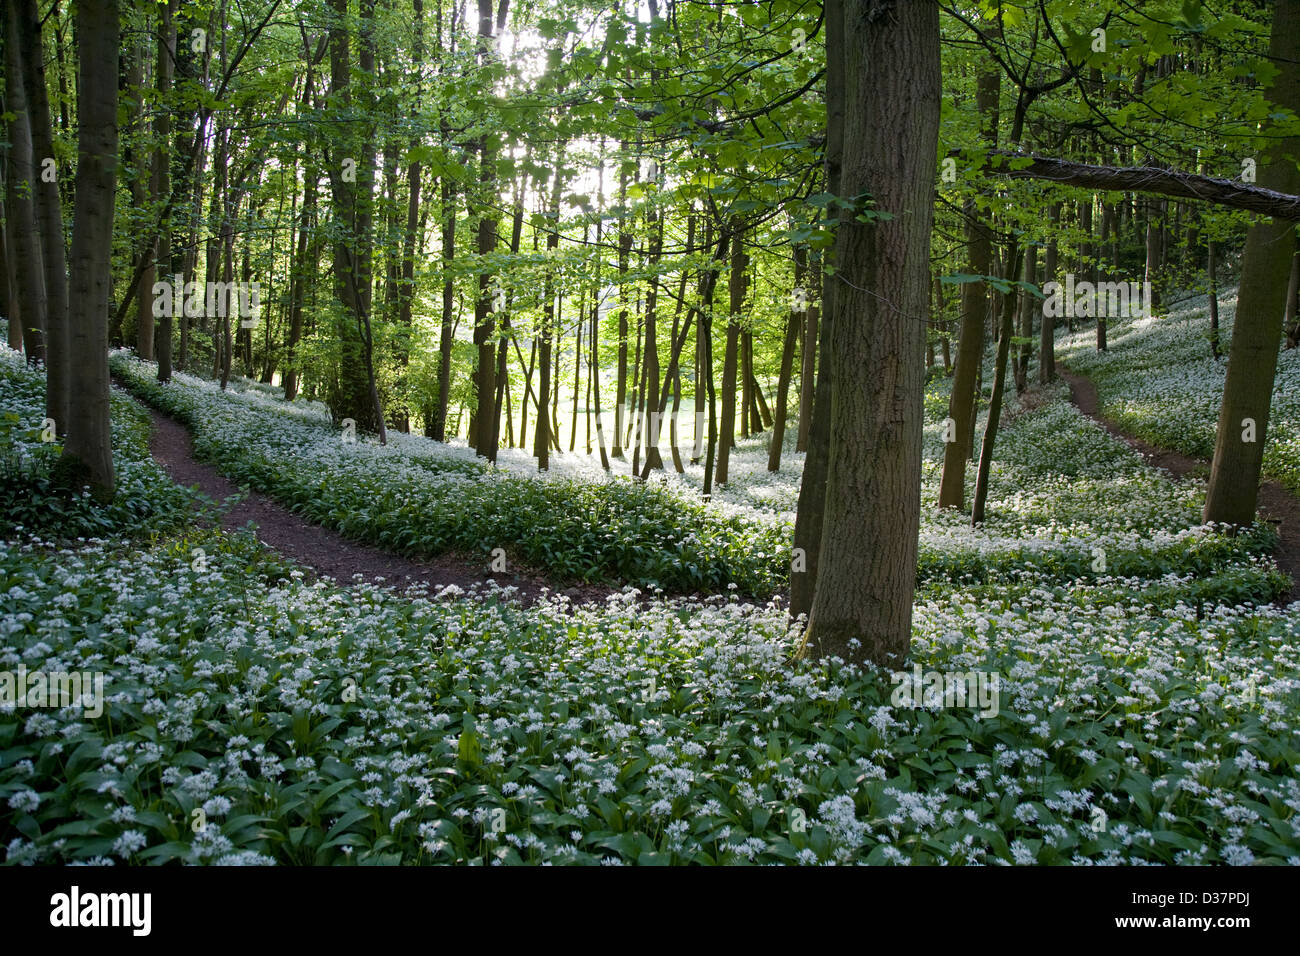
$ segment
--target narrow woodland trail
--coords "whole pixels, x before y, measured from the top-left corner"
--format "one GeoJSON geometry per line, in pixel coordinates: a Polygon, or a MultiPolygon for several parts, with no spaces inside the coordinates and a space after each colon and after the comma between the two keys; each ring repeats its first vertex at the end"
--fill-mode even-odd
{"type": "MultiPolygon", "coordinates": [[[[222,517],[222,526],[231,531],[255,521],[257,536],[263,543],[306,568],[346,584],[358,573],[368,582],[380,582],[400,589],[412,585],[427,585],[431,594],[448,585],[485,590],[489,579],[503,587],[514,586],[524,603],[535,603],[549,594],[565,594],[574,604],[601,603],[617,589],[602,585],[579,584],[567,587],[555,584],[541,575],[525,571],[491,572],[486,562],[454,554],[430,559],[405,558],[349,539],[336,532],[310,522],[263,495],[251,491],[222,517]]],[[[197,487],[216,502],[242,491],[214,468],[195,459],[191,435],[183,425],[150,407],[153,428],[150,439],[150,452],[178,484],[197,487]]]]}
{"type": "MultiPolygon", "coordinates": [[[[1210,463],[1201,459],[1192,458],[1175,451],[1158,447],[1124,432],[1101,415],[1097,386],[1089,379],[1066,369],[1057,362],[1057,374],[1069,384],[1072,403],[1084,414],[1142,454],[1150,465],[1165,469],[1179,479],[1193,473],[1208,474],[1210,463]]],[[[1280,605],[1300,600],[1300,500],[1277,481],[1267,479],[1261,482],[1259,497],[1259,512],[1266,519],[1276,524],[1280,538],[1273,555],[1280,569],[1292,578],[1293,584],[1289,593],[1275,602],[1280,605]]]]}

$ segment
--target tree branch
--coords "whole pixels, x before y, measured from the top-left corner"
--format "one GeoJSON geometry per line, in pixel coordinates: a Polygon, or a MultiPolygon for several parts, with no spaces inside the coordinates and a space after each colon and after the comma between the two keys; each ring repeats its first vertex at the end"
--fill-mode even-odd
{"type": "MultiPolygon", "coordinates": [[[[1136,167],[1101,166],[996,150],[987,155],[1003,158],[1002,166],[985,166],[986,172],[1014,179],[1033,179],[1097,190],[1152,193],[1173,197],[1197,200],[1290,221],[1300,221],[1300,196],[1282,193],[1234,180],[1213,178],[1179,171],[1146,166],[1136,167]],[[1028,165],[1013,167],[1006,160],[1029,160],[1028,165]]],[[[948,154],[956,159],[961,156],[961,150],[953,150],[948,154]]]]}

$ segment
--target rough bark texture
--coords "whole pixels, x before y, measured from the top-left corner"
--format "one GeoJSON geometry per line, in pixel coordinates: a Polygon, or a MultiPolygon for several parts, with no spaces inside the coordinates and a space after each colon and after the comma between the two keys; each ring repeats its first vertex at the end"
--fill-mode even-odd
{"type": "MultiPolygon", "coordinates": [[[[919,529],[925,338],[934,168],[940,106],[939,16],[937,4],[928,0],[847,5],[842,20],[842,60],[827,68],[843,70],[845,98],[841,194],[870,194],[891,219],[865,223],[842,213],[836,236],[836,292],[830,351],[826,355],[835,384],[831,409],[831,441],[819,569],[805,643],[806,652],[887,666],[900,663],[909,651],[919,529]]],[[[828,32],[838,25],[828,18],[828,32]]]]}
{"type": "Polygon", "coordinates": [[[117,0],[80,0],[76,8],[79,64],[78,103],[78,159],[72,243],[70,302],[76,306],[70,326],[69,352],[71,377],[69,426],[59,470],[66,481],[88,483],[99,497],[112,497],[115,483],[110,437],[110,407],[107,332],[118,141],[117,114],[117,75],[119,28],[117,0]]]}
{"type": "MultiPolygon", "coordinates": [[[[830,450],[830,424],[833,395],[832,364],[827,359],[836,308],[834,301],[840,286],[839,281],[823,272],[822,311],[819,332],[817,318],[811,318],[805,347],[817,350],[823,358],[818,364],[814,391],[805,462],[798,501],[793,543],[790,584],[790,613],[792,618],[810,614],[816,586],[824,521],[830,450]]],[[[840,195],[846,121],[846,76],[844,64],[846,38],[843,32],[844,0],[830,0],[825,4],[827,61],[828,67],[826,80],[827,132],[825,152],[825,189],[833,195],[840,195]]],[[[835,266],[833,249],[829,266],[835,266]]]]}
{"type": "MultiPolygon", "coordinates": [[[[1288,273],[1295,248],[1295,230],[1291,221],[1277,220],[1255,224],[1249,230],[1244,254],[1238,303],[1203,519],[1246,527],[1254,521],[1258,500],[1260,470],[1267,430],[1282,327],[1288,273]],[[1250,436],[1248,419],[1254,422],[1254,434],[1250,436]]],[[[1278,0],[1275,6],[1269,57],[1279,70],[1267,96],[1275,105],[1300,112],[1300,0],[1278,0]]],[[[1300,187],[1297,159],[1300,155],[1300,136],[1283,139],[1270,152],[1258,177],[1265,188],[1283,192],[1296,192],[1300,187]]]]}
{"type": "Polygon", "coordinates": [[[1260,185],[1251,186],[1238,181],[1213,178],[1170,169],[1146,166],[1126,167],[1092,165],[1024,154],[993,150],[990,155],[1003,164],[989,171],[1012,178],[1044,180],[1064,185],[1119,192],[1135,192],[1199,200],[1290,221],[1300,221],[1300,198],[1291,187],[1268,188],[1261,174],[1260,185]]]}

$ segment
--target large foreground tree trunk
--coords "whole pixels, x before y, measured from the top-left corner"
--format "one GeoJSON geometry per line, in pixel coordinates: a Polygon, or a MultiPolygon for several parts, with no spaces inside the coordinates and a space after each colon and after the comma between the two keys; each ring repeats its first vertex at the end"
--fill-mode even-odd
{"type": "MultiPolygon", "coordinates": [[[[1295,247],[1294,223],[1277,219],[1252,225],[1247,235],[1233,335],[1203,519],[1241,526],[1249,525],[1255,520],[1261,467],[1282,330],[1288,274],[1295,247]]],[[[1278,0],[1275,5],[1269,57],[1279,70],[1268,96],[1273,103],[1292,111],[1300,111],[1300,0],[1278,0]]],[[[1300,156],[1300,136],[1283,139],[1271,150],[1259,174],[1260,187],[1293,194],[1300,186],[1296,157],[1300,156]]]]}
{"type": "Polygon", "coordinates": [[[843,213],[837,229],[833,334],[825,360],[832,365],[831,440],[819,567],[805,644],[808,653],[887,665],[899,663],[909,650],[919,531],[924,362],[934,171],[940,104],[939,15],[934,0],[889,0],[843,5],[833,0],[826,5],[828,31],[842,31],[844,42],[838,64],[828,57],[828,70],[843,72],[845,101],[840,192],[853,197],[867,192],[890,218],[865,223],[843,213]]]}
{"type": "Polygon", "coordinates": [[[117,115],[117,75],[119,28],[117,0],[80,0],[75,10],[79,61],[78,106],[78,158],[71,257],[70,302],[78,304],[70,324],[69,363],[71,372],[70,409],[67,437],[59,469],[66,480],[89,483],[97,497],[112,497],[115,483],[110,436],[109,374],[107,356],[107,333],[118,140],[117,115]]]}

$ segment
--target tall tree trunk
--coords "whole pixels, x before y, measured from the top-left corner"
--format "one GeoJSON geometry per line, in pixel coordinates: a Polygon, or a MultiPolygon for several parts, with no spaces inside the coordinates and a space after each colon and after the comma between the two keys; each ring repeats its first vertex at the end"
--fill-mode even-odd
{"type": "MultiPolygon", "coordinates": [[[[650,244],[647,265],[651,275],[646,297],[645,318],[645,344],[644,373],[642,377],[642,392],[652,404],[659,391],[660,375],[657,325],[658,319],[657,312],[659,285],[657,274],[662,249],[663,233],[662,215],[652,207],[651,217],[648,226],[650,233],[650,244]]],[[[660,427],[660,410],[656,407],[647,409],[647,414],[643,415],[644,439],[647,463],[650,469],[663,470],[663,463],[659,447],[660,427]]]]}
{"type": "MultiPolygon", "coordinates": [[[[456,223],[456,191],[454,178],[445,175],[442,180],[442,246],[441,253],[444,272],[439,347],[439,361],[438,394],[429,435],[437,441],[446,441],[446,423],[450,398],[451,365],[452,359],[454,303],[454,280],[451,270],[455,257],[456,223]]],[[[442,125],[444,138],[450,131],[445,120],[442,125]]]]}
{"type": "Polygon", "coordinates": [[[573,390],[573,406],[571,419],[569,452],[574,452],[576,448],[576,433],[579,414],[579,401],[581,393],[581,367],[583,355],[582,342],[583,318],[585,314],[585,289],[576,309],[577,319],[575,326],[575,348],[573,390]]]}
{"type": "MultiPolygon", "coordinates": [[[[361,145],[362,134],[351,125],[340,136],[340,150],[335,153],[329,170],[333,196],[333,213],[339,224],[333,250],[336,293],[341,309],[335,330],[340,346],[338,374],[329,403],[335,423],[351,418],[359,430],[380,431],[384,425],[371,395],[365,327],[369,321],[370,268],[368,235],[374,170],[372,149],[361,145]]],[[[331,27],[331,96],[335,110],[352,111],[351,64],[347,23],[347,0],[330,0],[335,19],[331,27]]],[[[369,25],[361,26],[362,34],[368,33],[369,25]]],[[[368,45],[362,37],[363,57],[368,45]]]]}
{"type": "MultiPolygon", "coordinates": [[[[136,309],[136,353],[141,359],[152,361],[154,357],[154,318],[152,308],[152,290],[156,276],[157,236],[140,248],[140,269],[135,291],[136,309]]],[[[136,42],[131,44],[131,67],[128,85],[135,100],[132,123],[136,137],[141,144],[147,144],[151,137],[151,123],[148,117],[145,104],[150,53],[146,33],[136,42]]],[[[153,199],[150,152],[142,148],[138,157],[133,157],[129,148],[126,155],[127,162],[136,169],[129,185],[133,203],[137,209],[149,210],[153,199]]]]}
{"type": "MultiPolygon", "coordinates": [[[[700,305],[691,309],[687,314],[685,324],[678,335],[675,329],[670,352],[670,360],[661,391],[656,395],[647,396],[647,407],[651,413],[660,417],[666,409],[671,385],[679,371],[681,353],[690,335],[691,321],[698,313],[702,315],[706,302],[711,301],[718,271],[710,267],[705,273],[702,280],[705,293],[701,298],[700,305]]],[[[714,263],[720,265],[726,255],[727,245],[726,241],[727,237],[724,232],[714,253],[714,263]]],[[[645,468],[638,474],[642,481],[647,480],[651,467],[648,459],[645,468]]]]}
{"type": "Polygon", "coordinates": [[[21,316],[21,308],[19,304],[13,262],[9,254],[12,243],[11,236],[15,231],[12,218],[5,215],[5,198],[0,194],[0,219],[7,223],[0,231],[0,282],[3,292],[4,313],[7,323],[7,343],[10,349],[21,353],[23,347],[21,316]]]}
{"type": "Polygon", "coordinates": [[[1145,256],[1144,282],[1150,283],[1149,287],[1152,291],[1152,304],[1158,303],[1161,274],[1160,247],[1160,228],[1158,222],[1159,201],[1154,197],[1148,197],[1144,203],[1146,210],[1145,256]]]}
{"type": "MultiPolygon", "coordinates": [[[[703,304],[701,323],[703,330],[703,357],[701,365],[704,370],[704,383],[708,398],[708,421],[702,496],[704,501],[711,501],[717,440],[717,415],[716,396],[713,377],[712,324],[713,299],[711,286],[709,296],[701,299],[703,304]]],[[[719,241],[720,248],[725,249],[730,239],[724,235],[719,241]]]]}
{"type": "Polygon", "coordinates": [[[761,430],[761,425],[756,425],[754,421],[753,407],[754,401],[752,391],[752,333],[747,329],[742,329],[740,334],[739,351],[741,391],[740,412],[740,436],[747,439],[751,434],[761,430]]]}
{"type": "Polygon", "coordinates": [[[925,331],[934,171],[940,108],[939,6],[929,0],[879,0],[865,9],[828,0],[826,32],[843,32],[842,61],[835,63],[828,52],[828,70],[844,71],[845,97],[841,191],[846,195],[870,194],[890,219],[865,223],[842,211],[836,234],[836,293],[832,345],[825,358],[834,367],[830,454],[818,573],[803,650],[812,655],[897,667],[909,653],[919,534],[925,331]]]}
{"type": "MultiPolygon", "coordinates": [[[[226,390],[229,379],[233,354],[231,327],[232,311],[237,309],[237,300],[233,291],[225,294],[225,301],[219,312],[220,320],[217,334],[221,344],[218,354],[221,390],[226,390]]],[[[238,196],[235,201],[229,204],[223,219],[220,245],[222,266],[221,281],[227,290],[232,289],[233,277],[233,260],[234,220],[238,213],[237,208],[238,196]]]]}
{"type": "MultiPolygon", "coordinates": [[[[40,261],[43,266],[43,285],[45,297],[44,340],[47,381],[46,416],[55,420],[58,434],[64,434],[69,413],[68,294],[61,199],[57,181],[41,173],[32,181],[40,235],[40,261]]],[[[27,54],[21,57],[23,72],[22,82],[30,117],[33,157],[47,169],[53,170],[54,149],[51,117],[43,59],[43,44],[36,0],[21,0],[21,36],[27,45],[27,54]]]]}
{"type": "Polygon", "coordinates": [[[1209,332],[1210,345],[1213,358],[1217,361],[1221,358],[1220,345],[1220,334],[1217,287],[1217,269],[1215,244],[1213,240],[1207,240],[1207,255],[1208,299],[1210,327],[1209,332]]]}
{"type": "MultiPolygon", "coordinates": [[[[1046,310],[1042,310],[1043,314],[1041,318],[1039,361],[1039,384],[1047,384],[1056,378],[1054,350],[1054,319],[1046,314],[1046,310]]],[[[1048,241],[1045,252],[1043,280],[1044,285],[1055,280],[1058,256],[1058,247],[1056,235],[1059,225],[1062,205],[1059,201],[1051,205],[1049,219],[1049,231],[1051,235],[1048,241]]]]}
{"type": "MultiPolygon", "coordinates": [[[[1115,229],[1115,219],[1113,205],[1106,203],[1102,203],[1102,218],[1100,230],[1100,242],[1104,245],[1111,230],[1115,229]]],[[[1097,308],[1096,349],[1103,352],[1107,350],[1107,317],[1104,308],[1097,308]]],[[[1103,254],[1099,249],[1095,256],[1095,261],[1092,268],[1092,280],[1095,288],[1100,279],[1100,260],[1103,254]]]]}
{"type": "MultiPolygon", "coordinates": [[[[978,405],[977,383],[983,363],[985,330],[989,309],[989,295],[983,280],[961,285],[961,303],[962,315],[957,360],[950,397],[944,460],[939,495],[939,508],[964,508],[966,465],[973,453],[973,436],[978,405]]],[[[992,148],[997,146],[998,107],[1001,72],[986,69],[977,78],[976,107],[981,126],[981,141],[992,148]]],[[[982,276],[991,274],[992,238],[990,229],[971,200],[965,210],[970,274],[982,276]]]]}
{"type": "MultiPolygon", "coordinates": [[[[1239,296],[1203,520],[1247,527],[1255,520],[1263,451],[1266,440],[1281,333],[1287,273],[1295,250],[1295,228],[1292,222],[1273,220],[1253,224],[1248,231],[1243,259],[1239,296]]],[[[1272,102],[1293,112],[1300,111],[1300,0],[1276,0],[1268,58],[1278,70],[1267,96],[1272,102]]],[[[1290,195],[1300,191],[1300,174],[1294,157],[1300,156],[1300,136],[1287,136],[1270,149],[1258,177],[1260,186],[1290,195]]]]}
{"type": "Polygon", "coordinates": [[[316,196],[318,177],[316,169],[308,165],[304,180],[304,195],[296,249],[290,271],[289,329],[286,344],[285,370],[282,380],[286,400],[291,402],[297,397],[299,384],[299,372],[297,350],[303,331],[303,312],[307,279],[315,264],[315,243],[312,236],[315,226],[316,196]]]}
{"type": "Polygon", "coordinates": [[[623,439],[624,446],[633,448],[633,461],[632,470],[634,474],[639,472],[639,462],[640,442],[633,442],[633,436],[639,436],[639,421],[643,408],[640,402],[641,393],[639,386],[641,379],[642,362],[641,351],[643,315],[640,309],[640,301],[638,296],[637,309],[637,324],[634,340],[634,354],[630,368],[632,379],[630,384],[627,431],[623,439]]]}
{"type": "Polygon", "coordinates": [[[751,366],[751,391],[753,410],[756,424],[753,430],[757,433],[772,427],[772,412],[766,400],[762,386],[753,372],[752,347],[752,335],[750,342],[751,366]]]}
{"type": "MultiPolygon", "coordinates": [[[[729,313],[722,379],[722,408],[716,479],[718,485],[727,485],[730,453],[735,438],[736,392],[741,325],[740,320],[743,312],[747,281],[748,256],[744,252],[744,222],[738,217],[733,217],[730,230],[732,237],[731,262],[729,282],[729,313]]],[[[748,409],[742,409],[742,415],[748,415],[748,409]]]]}
{"type": "Polygon", "coordinates": [[[79,67],[78,124],[78,160],[71,257],[71,286],[68,300],[79,304],[74,321],[69,322],[69,367],[76,387],[70,389],[68,431],[59,468],[61,480],[74,485],[88,483],[99,498],[111,497],[116,489],[111,445],[109,375],[107,355],[107,334],[118,141],[117,116],[119,28],[117,0],[79,0],[75,10],[79,67]]]}
{"type": "MultiPolygon", "coordinates": [[[[498,421],[494,409],[496,333],[492,309],[492,274],[486,266],[478,275],[479,292],[475,307],[474,341],[478,350],[475,380],[477,435],[473,443],[478,455],[494,457],[499,435],[494,430],[498,421]]],[[[497,203],[496,157],[498,152],[495,133],[486,133],[479,139],[480,177],[484,199],[478,211],[477,251],[482,257],[494,253],[497,243],[497,222],[494,208],[497,203]]],[[[480,64],[484,64],[492,57],[493,35],[493,15],[492,0],[478,0],[480,64]]],[[[508,0],[502,0],[503,16],[508,0]]]]}
{"type": "MultiPolygon", "coordinates": [[[[596,435],[602,467],[607,473],[610,469],[610,465],[603,428],[600,389],[599,324],[600,320],[601,290],[600,282],[601,258],[597,257],[595,262],[592,289],[592,308],[589,340],[590,356],[590,371],[589,378],[594,406],[594,419],[596,435]]],[[[598,208],[603,208],[604,197],[603,190],[603,166],[598,171],[598,208]]],[[[596,248],[601,248],[603,220],[598,218],[596,224],[596,248]]],[[[602,140],[601,149],[603,155],[604,143],[602,140]]]]}
{"type": "MultiPolygon", "coordinates": [[[[422,164],[417,158],[408,163],[407,174],[408,197],[397,298],[398,302],[397,315],[400,340],[396,356],[404,380],[407,374],[412,336],[412,305],[415,294],[415,281],[414,274],[417,240],[422,232],[420,208],[421,196],[422,164]]],[[[418,77],[423,64],[424,46],[423,21],[423,0],[412,0],[415,19],[415,32],[412,57],[415,73],[418,77]]],[[[404,399],[402,408],[403,431],[409,431],[410,407],[404,399]]],[[[419,138],[413,137],[409,142],[409,148],[413,153],[419,144],[419,138]]],[[[423,91],[417,81],[416,90],[417,99],[423,91]]]]}
{"type": "Polygon", "coordinates": [[[618,362],[616,383],[615,434],[611,455],[619,460],[624,457],[623,447],[624,443],[625,415],[629,417],[627,408],[628,394],[627,382],[628,368],[627,336],[629,331],[627,301],[627,275],[633,238],[631,231],[627,227],[626,198],[629,175],[627,163],[620,163],[619,203],[618,280],[618,292],[620,307],[619,315],[618,362]]]}
{"type": "MultiPolygon", "coordinates": [[[[23,336],[23,345],[28,362],[33,364],[47,360],[44,274],[35,201],[39,179],[33,154],[30,112],[22,78],[23,71],[24,45],[20,40],[20,8],[12,2],[7,8],[5,53],[6,69],[6,109],[11,118],[9,124],[9,160],[6,179],[6,213],[11,219],[12,253],[23,336]]],[[[51,406],[58,409],[57,392],[52,392],[47,379],[47,415],[55,419],[58,428],[64,428],[63,417],[49,413],[51,406]]],[[[59,362],[57,348],[50,358],[59,362]]]]}
{"type": "Polygon", "coordinates": [[[807,452],[814,407],[814,400],[816,388],[816,358],[818,349],[819,317],[820,310],[816,294],[821,285],[820,253],[815,253],[811,279],[805,289],[806,297],[809,303],[805,316],[802,332],[799,411],[799,421],[796,451],[807,452]]]}
{"type": "MultiPolygon", "coordinates": [[[[1038,300],[1025,289],[1021,289],[1019,295],[1020,326],[1019,333],[1022,343],[1019,347],[1014,372],[1015,387],[1018,394],[1024,392],[1027,387],[1027,379],[1033,330],[1033,317],[1034,307],[1038,300]]],[[[1037,258],[1037,244],[1030,243],[1025,251],[1023,281],[1033,284],[1036,278],[1037,258]]]]}
{"type": "MultiPolygon", "coordinates": [[[[551,406],[550,414],[551,418],[550,434],[552,447],[557,454],[561,452],[559,441],[560,429],[558,419],[560,375],[562,352],[561,338],[553,330],[554,340],[558,347],[553,350],[554,364],[552,379],[551,406]]],[[[563,297],[562,293],[557,293],[555,322],[552,329],[557,331],[562,323],[562,309],[563,297]]]]}
{"type": "Polygon", "coordinates": [[[946,303],[941,278],[937,276],[934,279],[934,292],[936,308],[940,327],[942,356],[945,374],[949,376],[952,372],[952,363],[950,339],[951,334],[950,323],[946,316],[946,303]]]}
{"type": "MultiPolygon", "coordinates": [[[[515,343],[516,353],[521,367],[525,369],[525,393],[521,411],[520,442],[519,448],[524,449],[527,445],[527,430],[528,410],[531,402],[535,407],[540,407],[540,403],[534,397],[532,387],[532,377],[536,364],[538,348],[538,341],[533,337],[531,344],[530,356],[526,367],[517,342],[515,343]]],[[[536,239],[534,235],[534,246],[536,249],[536,239]]]]}
{"type": "MultiPolygon", "coordinates": [[[[780,369],[767,468],[769,472],[779,472],[786,424],[788,393],[795,349],[806,309],[791,308],[787,322],[780,369]]],[[[801,288],[806,278],[806,249],[802,246],[796,246],[794,251],[795,273],[795,288],[801,288]]]]}
{"type": "Polygon", "coordinates": [[[557,265],[554,253],[559,244],[559,216],[562,187],[562,165],[563,145],[557,151],[549,210],[552,227],[546,236],[547,269],[544,287],[543,321],[539,336],[538,349],[539,382],[538,387],[538,410],[533,454],[537,458],[539,471],[549,470],[549,452],[553,439],[552,416],[548,415],[546,405],[551,392],[552,338],[557,322],[555,269],[557,265]]]}
{"type": "MultiPolygon", "coordinates": [[[[693,403],[695,416],[693,431],[694,441],[691,460],[694,465],[699,463],[707,443],[707,391],[705,380],[712,378],[712,367],[705,362],[706,340],[712,320],[712,302],[704,300],[705,276],[702,272],[698,278],[698,289],[701,301],[702,314],[696,325],[694,397],[693,403]]],[[[713,241],[713,218],[706,215],[704,247],[711,248],[713,241]]],[[[711,469],[706,469],[705,483],[711,486],[711,469]]]]}
{"type": "MultiPolygon", "coordinates": [[[[994,449],[1000,421],[1014,315],[1017,301],[1013,293],[1003,293],[1001,304],[1001,322],[995,364],[994,380],[990,397],[989,411],[982,443],[972,507],[972,526],[984,523],[988,486],[994,449]]],[[[1009,257],[1008,276],[1014,275],[1019,266],[1019,249],[1009,257]]]]}
{"type": "MultiPolygon", "coordinates": [[[[172,186],[170,172],[172,149],[172,126],[170,110],[165,107],[171,91],[176,43],[175,14],[180,0],[169,0],[159,6],[160,19],[158,28],[155,76],[160,99],[164,106],[160,111],[156,121],[158,144],[154,156],[152,189],[155,201],[165,201],[171,194],[172,186]]],[[[172,344],[174,316],[166,310],[159,318],[156,336],[157,380],[164,383],[170,381],[172,374],[172,344]]],[[[164,270],[169,269],[173,262],[171,210],[165,213],[157,244],[158,258],[164,270]]]]}
{"type": "Polygon", "coordinates": [[[1289,349],[1295,347],[1300,340],[1296,322],[1297,304],[1297,295],[1300,291],[1300,252],[1296,252],[1292,258],[1286,296],[1284,323],[1284,330],[1286,337],[1285,347],[1289,349]]]}
{"type": "MultiPolygon", "coordinates": [[[[670,448],[675,470],[678,474],[684,474],[684,465],[679,446],[679,418],[682,396],[680,362],[673,370],[672,379],[672,392],[673,404],[669,418],[670,430],[670,448]]],[[[688,277],[688,269],[682,268],[680,274],[674,314],[671,341],[676,342],[685,299],[688,277]]],[[[692,211],[687,213],[687,227],[686,250],[693,252],[695,248],[696,226],[696,217],[692,211]]],[[[688,313],[686,320],[689,326],[690,318],[688,313]]]]}
{"type": "MultiPolygon", "coordinates": [[[[835,244],[827,270],[819,260],[815,272],[822,281],[821,293],[822,313],[820,324],[815,313],[811,314],[804,347],[823,356],[817,368],[815,386],[810,380],[802,387],[814,389],[807,443],[807,450],[797,506],[790,576],[790,616],[796,619],[811,613],[819,568],[831,453],[831,420],[834,395],[833,370],[837,365],[829,360],[834,322],[839,311],[837,300],[841,284],[838,277],[826,273],[835,271],[835,244]]],[[[843,30],[846,0],[829,0],[825,3],[827,72],[826,83],[827,130],[824,163],[825,190],[833,195],[841,195],[841,171],[844,160],[848,94],[847,38],[843,30]]],[[[805,372],[811,370],[811,363],[805,353],[805,372]]],[[[856,109],[858,102],[856,89],[853,101],[856,109]]]]}

